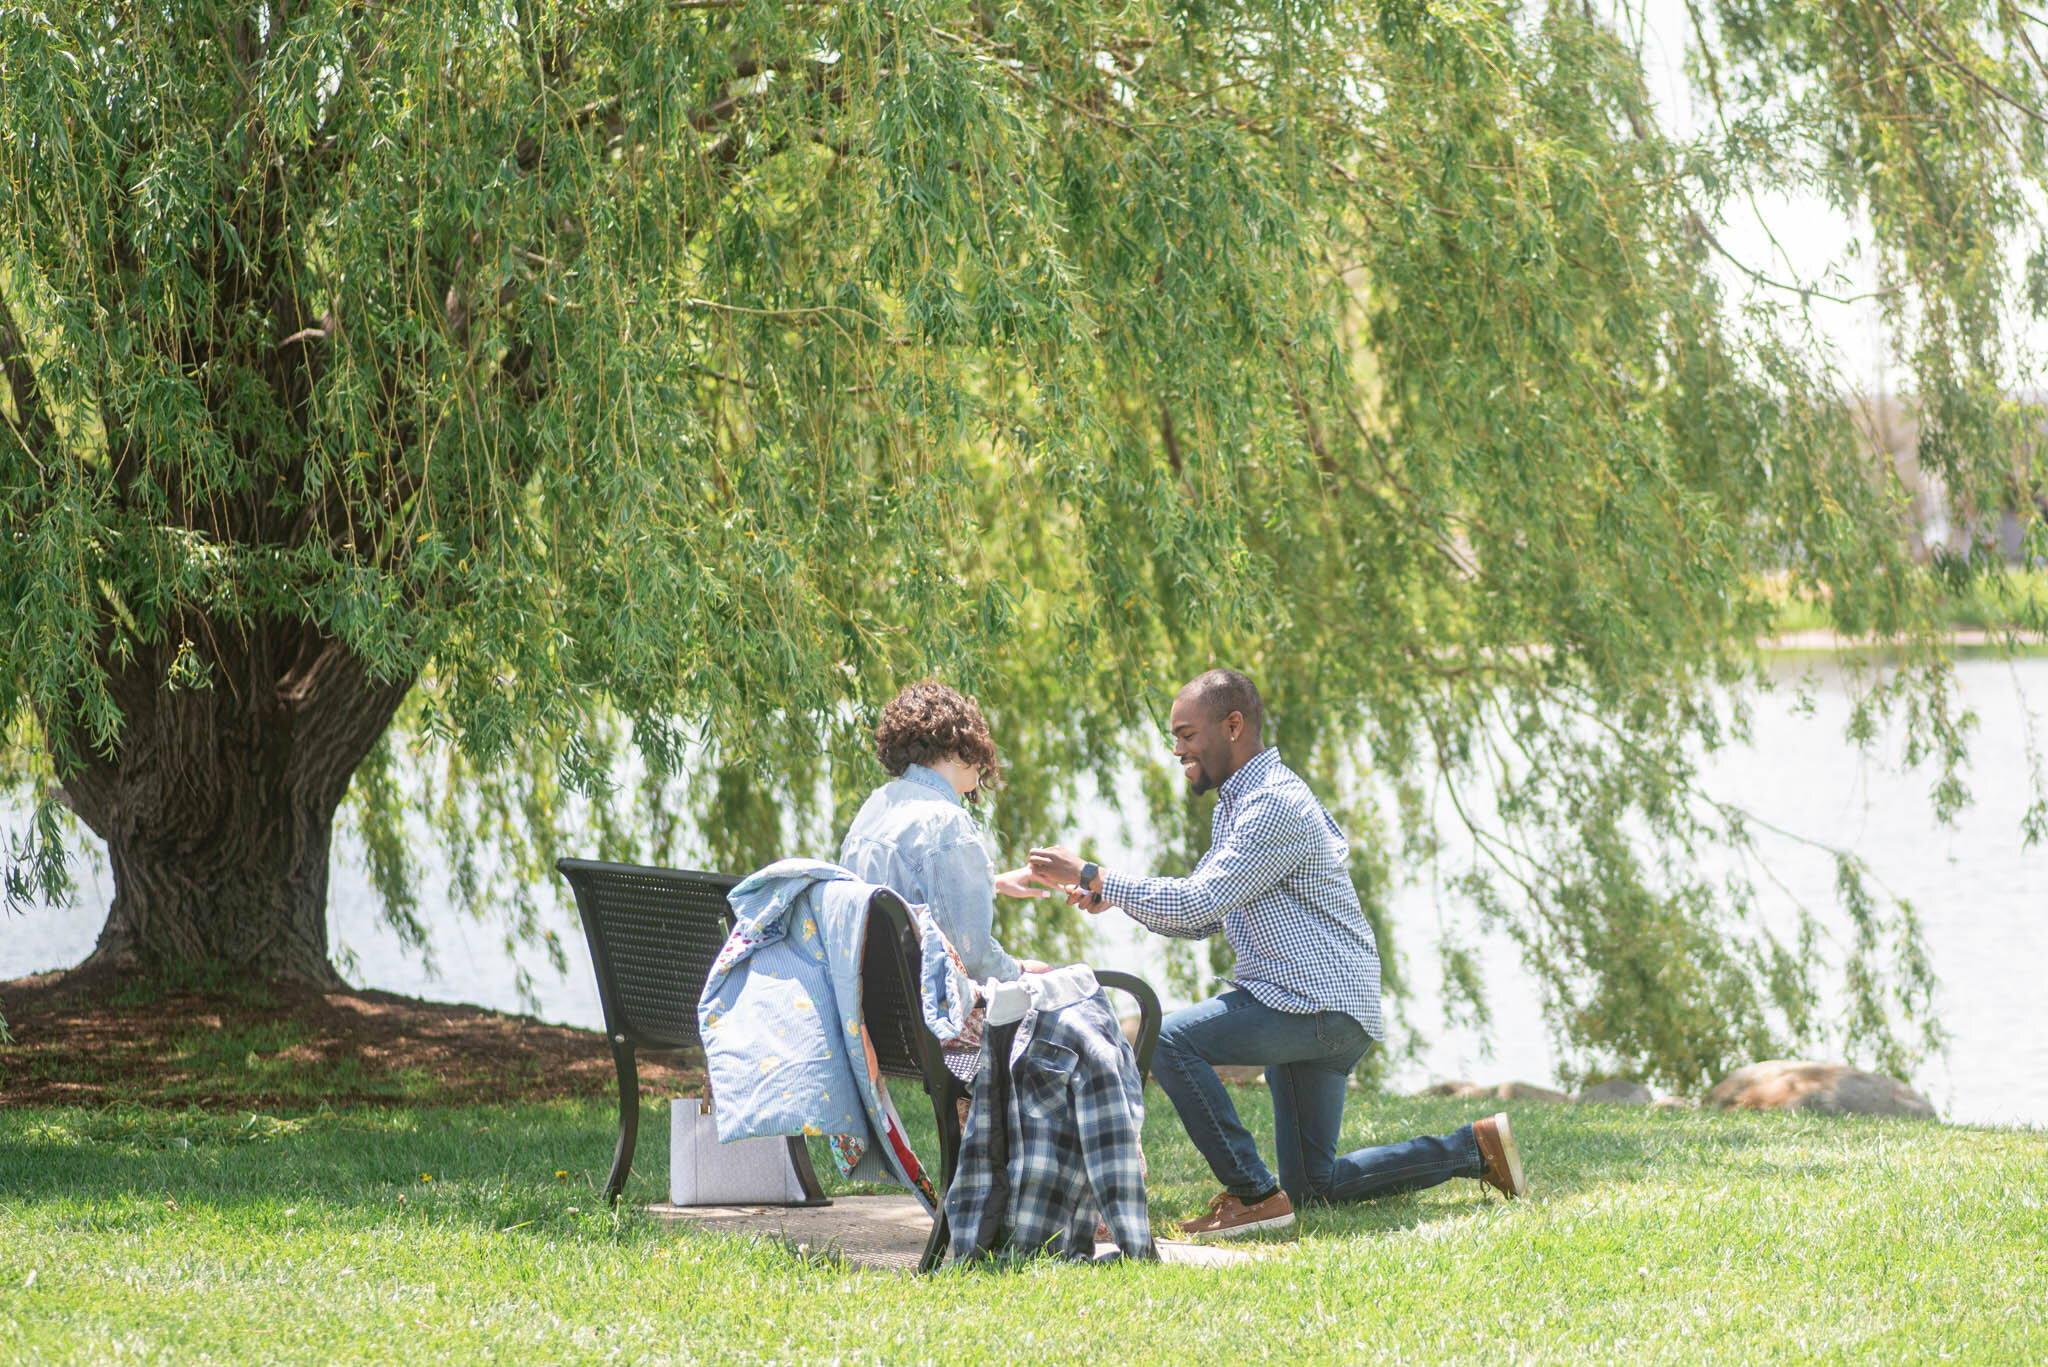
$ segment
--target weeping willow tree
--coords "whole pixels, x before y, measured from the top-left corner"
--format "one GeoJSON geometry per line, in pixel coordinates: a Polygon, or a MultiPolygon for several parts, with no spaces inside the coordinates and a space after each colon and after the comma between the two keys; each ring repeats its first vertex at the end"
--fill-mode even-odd
{"type": "MultiPolygon", "coordinates": [[[[1662,130],[1616,19],[1572,4],[783,3],[679,1],[191,4],[72,4],[0,13],[0,641],[6,775],[36,796],[6,865],[9,907],[64,894],[70,811],[104,841],[116,894],[91,967],[227,961],[252,974],[332,982],[325,900],[333,829],[348,796],[394,925],[423,942],[413,896],[420,831],[444,840],[456,888],[528,925],[555,852],[749,863],[827,842],[878,773],[862,751],[873,710],[907,679],[935,672],[980,695],[1014,764],[993,821],[1011,853],[1067,823],[1077,783],[1128,772],[1181,678],[1234,662],[1266,686],[1283,750],[1348,817],[1360,886],[1384,933],[1387,874],[1462,815],[1479,839],[1459,889],[1521,947],[1576,1058],[1688,1086],[1738,1057],[1823,1038],[1896,1062],[1932,986],[1909,909],[1873,903],[1847,866],[1849,1021],[1818,1020],[1812,931],[1783,944],[1690,857],[1746,833],[1691,782],[1701,754],[1742,734],[1729,688],[1750,677],[1781,586],[1901,653],[1861,706],[1902,709],[1956,804],[1962,728],[1934,625],[1941,598],[1987,568],[1967,550],[1927,574],[1907,556],[1897,479],[1865,453],[1797,309],[1742,308],[1726,291],[1720,215],[1754,188],[1800,182],[1863,214],[1923,417],[1922,449],[1970,526],[2040,495],[2015,389],[2012,293],[2047,312],[2040,21],[2003,0],[1820,7],[1702,1],[1690,14],[1716,131],[1684,142],[1662,130]]],[[[1142,820],[1186,857],[1201,815],[1155,773],[1142,820]]],[[[1078,931],[1038,909],[1005,931],[1056,948],[1078,931]]]]}

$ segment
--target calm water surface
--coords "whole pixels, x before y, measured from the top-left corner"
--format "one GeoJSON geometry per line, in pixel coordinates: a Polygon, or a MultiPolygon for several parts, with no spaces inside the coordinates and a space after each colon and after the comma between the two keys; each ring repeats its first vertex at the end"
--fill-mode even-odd
{"type": "MultiPolygon", "coordinates": [[[[1704,778],[1708,790],[1775,825],[1861,853],[1883,885],[1917,906],[1942,984],[1937,1010],[1953,1039],[1946,1057],[1925,1065],[1914,1081],[1953,1122],[2048,1126],[2048,940],[2041,912],[2048,876],[2048,848],[2022,849],[2019,825],[2029,799],[2025,752],[2044,730],[2032,712],[2048,706],[2048,659],[1963,661],[1958,670],[1966,700],[1979,716],[1968,779],[1975,801],[1951,827],[1934,822],[1928,798],[1931,774],[1907,774],[1858,753],[1841,740],[1848,696],[1824,662],[1784,659],[1775,668],[1787,682],[1810,670],[1819,675],[1811,716],[1795,716],[1778,700],[1759,703],[1754,746],[1717,757],[1704,778]]],[[[1395,934],[1417,993],[1396,1008],[1401,1023],[1429,1040],[1416,1062],[1398,1070],[1395,1082],[1405,1088],[1444,1078],[1550,1082],[1556,1068],[1533,988],[1510,945],[1480,940],[1495,1019],[1486,1039],[1442,1023],[1433,946],[1440,926],[1463,932],[1470,919],[1423,880],[1400,891],[1394,906],[1395,934]]],[[[508,1010],[526,1010],[514,987],[514,960],[499,929],[467,920],[446,907],[432,878],[422,879],[420,914],[434,929],[436,972],[429,974],[384,926],[355,850],[342,843],[330,887],[334,941],[355,954],[357,985],[508,1010]]],[[[91,950],[113,889],[103,868],[82,869],[76,905],[0,920],[0,980],[75,963],[91,950]]],[[[603,1022],[580,931],[567,910],[553,918],[570,958],[569,972],[558,976],[534,950],[525,951],[543,1019],[597,1028],[603,1022]]],[[[1766,918],[1784,918],[1796,897],[1835,925],[1832,860],[1790,842],[1772,840],[1762,846],[1782,889],[1762,881],[1758,901],[1766,918]]],[[[1155,942],[1118,914],[1102,917],[1098,965],[1131,968],[1162,984],[1155,942]]],[[[1107,864],[1142,867],[1149,853],[1142,843],[1119,840],[1107,809],[1097,807],[1090,846],[1107,864]]]]}

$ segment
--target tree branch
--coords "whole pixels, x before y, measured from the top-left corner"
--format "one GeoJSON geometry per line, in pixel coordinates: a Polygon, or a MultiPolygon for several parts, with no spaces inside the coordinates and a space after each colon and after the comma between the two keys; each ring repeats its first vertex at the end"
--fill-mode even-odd
{"type": "Polygon", "coordinates": [[[1283,341],[1277,349],[1285,363],[1288,382],[1294,407],[1303,425],[1307,443],[1321,470],[1326,476],[1335,477],[1338,473],[1336,465],[1326,446],[1321,432],[1300,381],[1299,365],[1291,345],[1283,341]]]}
{"type": "Polygon", "coordinates": [[[2036,70],[2040,72],[2044,79],[2048,81],[2048,66],[2028,35],[2027,22],[2048,28],[2048,20],[2041,17],[2028,15],[2014,4],[2007,7],[2012,14],[2026,21],[2013,23],[2012,27],[2029,56],[2036,70]]]}
{"type": "MultiPolygon", "coordinates": [[[[1917,14],[1909,13],[1903,16],[1919,39],[1921,47],[1934,53],[1940,60],[1982,91],[2040,124],[2048,127],[2048,114],[2019,99],[1983,78],[1935,35],[1928,31],[1917,14]]],[[[1875,0],[1876,5],[1897,20],[1901,14],[1888,0],[1875,0]]]]}
{"type": "Polygon", "coordinates": [[[1163,397],[1159,404],[1159,426],[1164,450],[1175,477],[1185,485],[1185,474],[1184,463],[1171,412],[1163,397]]]}
{"type": "Polygon", "coordinates": [[[22,333],[12,319],[12,311],[4,297],[0,297],[0,379],[9,385],[16,416],[10,424],[26,452],[40,471],[43,467],[39,452],[46,450],[56,439],[56,429],[43,401],[22,333]]]}
{"type": "Polygon", "coordinates": [[[1809,286],[1787,283],[1770,277],[1739,259],[1723,245],[1696,210],[1687,209],[1688,224],[1712,249],[1756,282],[1774,288],[1798,294],[1804,298],[1816,298],[1840,304],[1851,304],[1871,299],[1890,297],[1899,293],[1903,287],[1895,286],[1850,296],[1840,296],[1809,286]]]}

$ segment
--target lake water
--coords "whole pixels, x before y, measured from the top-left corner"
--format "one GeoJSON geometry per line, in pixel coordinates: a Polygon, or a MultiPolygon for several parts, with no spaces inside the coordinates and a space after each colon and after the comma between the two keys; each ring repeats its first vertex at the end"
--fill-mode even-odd
{"type": "MultiPolygon", "coordinates": [[[[1780,658],[1773,670],[1788,679],[1812,669],[1820,674],[1811,714],[1794,716],[1785,702],[1765,698],[1757,708],[1754,745],[1719,755],[1703,777],[1708,791],[1779,827],[1858,852],[1882,885],[1917,906],[1941,985],[1936,1008],[1952,1039],[1946,1056],[1926,1064],[1913,1081],[1952,1122],[2048,1126],[2048,933],[2041,912],[2048,881],[2048,848],[2022,849],[2020,823],[2028,803],[2027,738],[2046,739],[2033,710],[2048,705],[2048,659],[1965,659],[1957,669],[1965,700],[1978,715],[1968,779],[1975,801],[1950,827],[1933,821],[1927,772],[1904,774],[1858,753],[1841,739],[1848,695],[1823,661],[1780,658]]],[[[1396,894],[1393,929],[1417,992],[1395,1008],[1402,1024],[1427,1038],[1417,1060],[1396,1070],[1394,1083],[1406,1089],[1444,1078],[1551,1083],[1557,1070],[1534,990],[1510,945],[1470,934],[1470,918],[1423,880],[1396,894]],[[1443,1024],[1433,949],[1439,924],[1479,941],[1494,1015],[1487,1037],[1443,1024]]],[[[499,929],[450,912],[430,879],[422,879],[420,915],[433,928],[437,973],[430,975],[385,926],[355,851],[340,841],[331,886],[333,942],[355,953],[357,985],[430,998],[524,1011],[513,985],[515,959],[499,929]]],[[[0,920],[0,980],[75,963],[91,951],[113,890],[103,866],[82,869],[76,905],[0,920]]],[[[581,933],[565,908],[551,920],[571,958],[567,974],[557,975],[534,949],[523,950],[543,1019],[596,1028],[603,1023],[581,933]]],[[[1760,912],[1775,921],[1798,899],[1828,920],[1834,906],[1832,859],[1789,842],[1765,840],[1761,845],[1780,886],[1759,887],[1760,912]]],[[[1138,971],[1161,985],[1156,942],[1119,914],[1102,917],[1095,963],[1138,971]]],[[[1140,868],[1150,853],[1143,846],[1092,833],[1088,845],[1106,864],[1140,868]]],[[[1104,812],[1095,830],[1115,828],[1104,812]]]]}

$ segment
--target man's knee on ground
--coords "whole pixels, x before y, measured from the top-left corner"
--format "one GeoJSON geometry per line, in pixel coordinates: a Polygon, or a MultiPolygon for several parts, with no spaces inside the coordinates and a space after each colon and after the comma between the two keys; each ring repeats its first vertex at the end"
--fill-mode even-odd
{"type": "Polygon", "coordinates": [[[1338,1199],[1329,1184],[1327,1173],[1322,1180],[1299,1180],[1293,1185],[1282,1184],[1291,1203],[1297,1210],[1312,1206],[1325,1206],[1339,1204],[1338,1199]]]}

